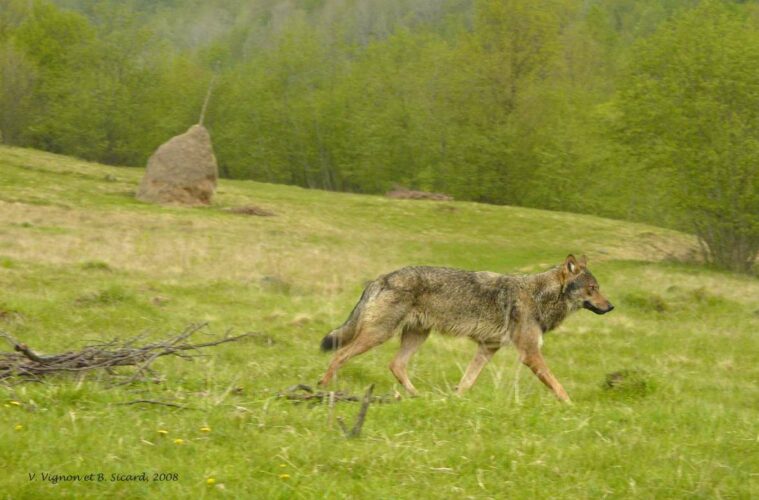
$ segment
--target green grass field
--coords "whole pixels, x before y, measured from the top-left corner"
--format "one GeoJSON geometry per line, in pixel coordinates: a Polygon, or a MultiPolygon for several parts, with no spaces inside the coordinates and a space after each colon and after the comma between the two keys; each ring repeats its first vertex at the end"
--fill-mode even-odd
{"type": "MultiPolygon", "coordinates": [[[[250,182],[221,181],[213,207],[203,208],[156,207],[132,199],[142,170],[107,167],[30,150],[0,148],[0,328],[45,354],[79,348],[96,339],[127,338],[143,333],[148,341],[175,334],[191,323],[209,322],[205,334],[260,332],[257,337],[208,349],[197,359],[159,358],[153,365],[164,380],[120,385],[133,371],[53,376],[41,383],[3,385],[0,412],[0,495],[9,498],[144,498],[316,498],[749,498],[759,496],[759,279],[707,270],[692,263],[696,243],[688,235],[649,226],[580,215],[458,202],[420,202],[324,192],[250,182]],[[321,337],[346,318],[367,280],[404,265],[429,264],[501,272],[535,272],[559,263],[569,252],[584,253],[616,311],[603,317],[581,310],[545,339],[546,360],[575,403],[561,406],[527,369],[521,369],[513,349],[499,352],[466,397],[451,395],[476,346],[467,340],[432,336],[411,363],[410,375],[422,396],[370,407],[361,438],[349,440],[328,423],[328,406],[300,404],[277,398],[276,393],[298,383],[315,384],[330,358],[317,350],[321,337]],[[608,372],[639,369],[644,385],[608,390],[602,386],[608,372]],[[274,218],[232,214],[224,209],[249,204],[274,211],[274,218]],[[184,404],[189,408],[122,404],[140,398],[184,404]],[[111,474],[138,474],[146,472],[149,482],[111,481],[111,474]],[[41,474],[81,475],[79,482],[42,479],[41,474]],[[85,481],[86,474],[103,474],[104,481],[85,481]],[[168,474],[166,481],[153,481],[154,474],[168,474]]],[[[396,339],[346,364],[336,385],[358,395],[374,382],[376,394],[392,394],[400,388],[386,367],[399,343],[396,339]]],[[[360,405],[341,402],[334,411],[351,424],[360,405]]]]}

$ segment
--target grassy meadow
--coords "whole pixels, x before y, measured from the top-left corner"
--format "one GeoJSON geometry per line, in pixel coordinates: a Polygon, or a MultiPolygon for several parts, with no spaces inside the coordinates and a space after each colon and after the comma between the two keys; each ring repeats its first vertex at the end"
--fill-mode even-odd
{"type": "MultiPolygon", "coordinates": [[[[575,214],[459,202],[402,201],[243,181],[221,181],[212,207],[198,208],[158,207],[132,199],[143,170],[108,167],[30,150],[1,147],[0,152],[0,328],[45,354],[77,349],[94,341],[143,335],[147,341],[178,333],[191,323],[208,322],[195,341],[209,334],[259,332],[247,340],[206,349],[194,361],[164,357],[152,365],[164,379],[120,385],[133,371],[53,376],[40,383],[4,384],[0,406],[0,497],[11,498],[320,498],[751,498],[759,495],[759,279],[712,271],[693,264],[697,244],[691,236],[650,226],[575,214]],[[574,400],[573,406],[560,405],[508,348],[498,353],[466,397],[451,394],[476,347],[470,341],[433,335],[412,361],[409,374],[422,395],[370,406],[361,438],[349,440],[328,423],[328,406],[296,403],[277,398],[277,393],[297,383],[315,384],[330,358],[317,350],[321,337],[347,317],[367,280],[404,265],[439,265],[500,272],[535,272],[559,263],[569,252],[588,254],[589,266],[616,309],[603,317],[582,310],[545,338],[544,353],[550,367],[574,400]],[[637,369],[642,382],[610,390],[602,387],[607,373],[637,369]],[[226,209],[252,204],[275,212],[273,218],[232,214],[226,209]],[[104,481],[51,481],[40,475],[104,474],[104,481]],[[142,474],[152,481],[111,481],[111,474],[142,474]],[[187,408],[125,403],[139,399],[173,402],[187,408]],[[153,474],[168,474],[168,480],[153,481],[153,474]]],[[[335,387],[358,395],[374,382],[377,395],[402,391],[386,367],[399,343],[396,339],[346,364],[335,387]]],[[[360,405],[340,402],[334,412],[351,424],[360,405]]]]}

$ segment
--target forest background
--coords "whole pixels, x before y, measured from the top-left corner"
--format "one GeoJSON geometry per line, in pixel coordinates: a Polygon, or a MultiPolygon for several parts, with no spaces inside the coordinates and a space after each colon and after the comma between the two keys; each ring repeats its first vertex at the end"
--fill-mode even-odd
{"type": "Polygon", "coordinates": [[[396,185],[448,193],[458,199],[577,212],[652,223],[697,234],[705,261],[730,270],[752,272],[759,248],[759,6],[756,2],[673,0],[185,0],[0,0],[0,131],[3,143],[61,153],[112,165],[143,166],[156,146],[195,123],[209,82],[216,75],[214,94],[205,122],[211,132],[222,176],[338,191],[381,193],[396,185]]]}

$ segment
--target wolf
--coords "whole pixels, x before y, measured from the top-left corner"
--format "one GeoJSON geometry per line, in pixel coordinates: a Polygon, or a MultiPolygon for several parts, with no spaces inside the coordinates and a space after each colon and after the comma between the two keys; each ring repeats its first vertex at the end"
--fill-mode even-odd
{"type": "Polygon", "coordinates": [[[562,264],[541,273],[529,275],[506,275],[490,272],[473,272],[441,267],[406,267],[381,276],[367,285],[346,321],[324,337],[321,343],[322,350],[336,352],[319,384],[327,385],[346,361],[385,342],[400,331],[401,347],[390,364],[389,369],[409,394],[416,395],[417,391],[409,379],[406,369],[408,362],[433,330],[446,334],[471,338],[479,346],[455,391],[460,395],[472,387],[483,368],[501,347],[510,344],[516,347],[520,360],[562,401],[570,403],[569,396],[545,363],[541,350],[544,334],[558,327],[569,314],[583,308],[598,314],[609,313],[615,307],[601,294],[598,282],[588,268],[586,256],[576,258],[570,253],[562,264]]]}

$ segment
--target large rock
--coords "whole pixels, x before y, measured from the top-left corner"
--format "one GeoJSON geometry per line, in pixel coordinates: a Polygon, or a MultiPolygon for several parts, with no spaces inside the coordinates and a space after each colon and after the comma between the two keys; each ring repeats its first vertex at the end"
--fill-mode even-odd
{"type": "Polygon", "coordinates": [[[171,139],[159,147],[148,160],[146,172],[138,189],[136,197],[142,201],[157,203],[172,203],[192,205],[209,204],[216,186],[218,175],[217,165],[208,131],[201,125],[193,125],[188,131],[171,139]]]}

